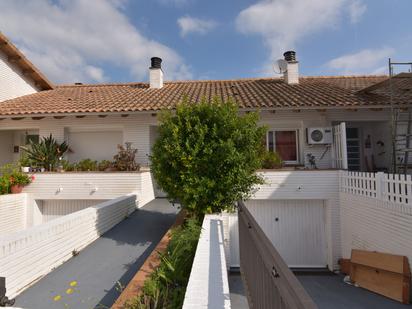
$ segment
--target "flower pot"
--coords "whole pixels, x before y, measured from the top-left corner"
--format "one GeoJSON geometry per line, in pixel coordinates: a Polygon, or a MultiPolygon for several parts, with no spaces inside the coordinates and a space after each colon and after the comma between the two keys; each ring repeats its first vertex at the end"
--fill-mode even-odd
{"type": "Polygon", "coordinates": [[[11,187],[11,191],[14,195],[15,194],[21,193],[24,187],[23,185],[12,185],[11,187]]]}
{"type": "Polygon", "coordinates": [[[30,171],[30,167],[23,167],[21,168],[23,173],[29,173],[30,171]]]}

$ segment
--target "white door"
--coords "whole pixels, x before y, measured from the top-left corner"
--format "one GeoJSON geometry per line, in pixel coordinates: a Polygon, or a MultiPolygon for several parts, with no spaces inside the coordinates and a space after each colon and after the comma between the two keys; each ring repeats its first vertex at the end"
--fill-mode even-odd
{"type": "Polygon", "coordinates": [[[344,169],[344,170],[348,169],[347,151],[346,130],[346,124],[343,122],[338,125],[333,126],[333,140],[332,151],[333,167],[339,169],[344,169]]]}
{"type": "Polygon", "coordinates": [[[321,200],[251,200],[246,203],[248,208],[266,234],[289,267],[323,268],[327,266],[326,253],[325,218],[324,202],[321,200]]]}

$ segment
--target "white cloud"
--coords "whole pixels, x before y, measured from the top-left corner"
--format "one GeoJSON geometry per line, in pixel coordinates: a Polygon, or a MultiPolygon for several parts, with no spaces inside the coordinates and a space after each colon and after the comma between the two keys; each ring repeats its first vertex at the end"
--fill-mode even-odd
{"type": "Polygon", "coordinates": [[[327,63],[327,67],[337,71],[344,74],[380,74],[384,73],[386,69],[386,65],[383,65],[389,56],[394,53],[394,49],[389,47],[385,47],[378,49],[366,49],[359,51],[355,53],[344,55],[337,58],[333,59],[327,63]]]}
{"type": "Polygon", "coordinates": [[[350,20],[352,24],[358,23],[365,12],[366,12],[367,8],[366,4],[365,4],[360,0],[353,0],[349,5],[348,7],[349,11],[350,20]]]}
{"type": "Polygon", "coordinates": [[[217,24],[217,22],[213,20],[209,20],[196,18],[188,16],[183,16],[185,17],[180,17],[177,21],[178,24],[180,28],[180,33],[182,37],[184,37],[189,34],[194,33],[201,34],[205,34],[216,28],[217,24]]]}
{"type": "Polygon", "coordinates": [[[245,34],[256,34],[262,36],[266,45],[270,51],[270,61],[278,58],[287,50],[296,48],[297,43],[311,34],[332,28],[336,26],[344,15],[348,13],[347,6],[355,1],[359,3],[353,10],[352,19],[360,18],[361,2],[357,0],[263,0],[241,11],[237,17],[236,24],[238,31],[245,34]]]}
{"type": "Polygon", "coordinates": [[[146,79],[151,56],[162,56],[167,79],[184,79],[191,78],[191,73],[181,57],[172,49],[158,42],[145,37],[130,23],[123,11],[128,1],[123,0],[61,0],[54,2],[43,0],[30,1],[17,0],[13,1],[0,1],[0,29],[14,41],[28,57],[35,64],[52,80],[56,82],[99,81],[108,80],[102,66],[107,65],[126,70],[134,79],[139,80],[146,79]]]}
{"type": "Polygon", "coordinates": [[[104,72],[101,68],[89,65],[85,68],[86,73],[91,79],[99,82],[103,82],[107,80],[107,78],[104,74],[104,72]]]}

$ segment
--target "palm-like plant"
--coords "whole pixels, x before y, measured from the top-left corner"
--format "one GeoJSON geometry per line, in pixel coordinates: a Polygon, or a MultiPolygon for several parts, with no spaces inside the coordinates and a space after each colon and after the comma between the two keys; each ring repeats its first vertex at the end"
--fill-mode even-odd
{"type": "Polygon", "coordinates": [[[27,147],[22,146],[21,148],[25,150],[28,157],[28,159],[32,161],[34,165],[45,168],[45,170],[50,171],[54,171],[58,164],[59,160],[64,154],[68,149],[68,145],[66,142],[58,143],[53,137],[51,133],[49,137],[42,137],[39,143],[35,143],[31,141],[27,147]]]}

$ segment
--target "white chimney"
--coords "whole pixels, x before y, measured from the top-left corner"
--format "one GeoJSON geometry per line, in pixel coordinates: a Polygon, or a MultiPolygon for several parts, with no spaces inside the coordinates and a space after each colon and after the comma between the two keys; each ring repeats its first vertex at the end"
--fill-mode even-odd
{"type": "Polygon", "coordinates": [[[285,59],[287,63],[287,69],[285,73],[284,74],[284,79],[286,83],[291,85],[295,84],[299,84],[299,75],[298,62],[296,59],[296,55],[295,51],[288,51],[283,54],[285,59]]]}
{"type": "Polygon", "coordinates": [[[150,88],[157,89],[159,89],[163,87],[163,72],[161,68],[162,59],[158,57],[152,57],[151,60],[151,67],[149,68],[150,88]]]}

